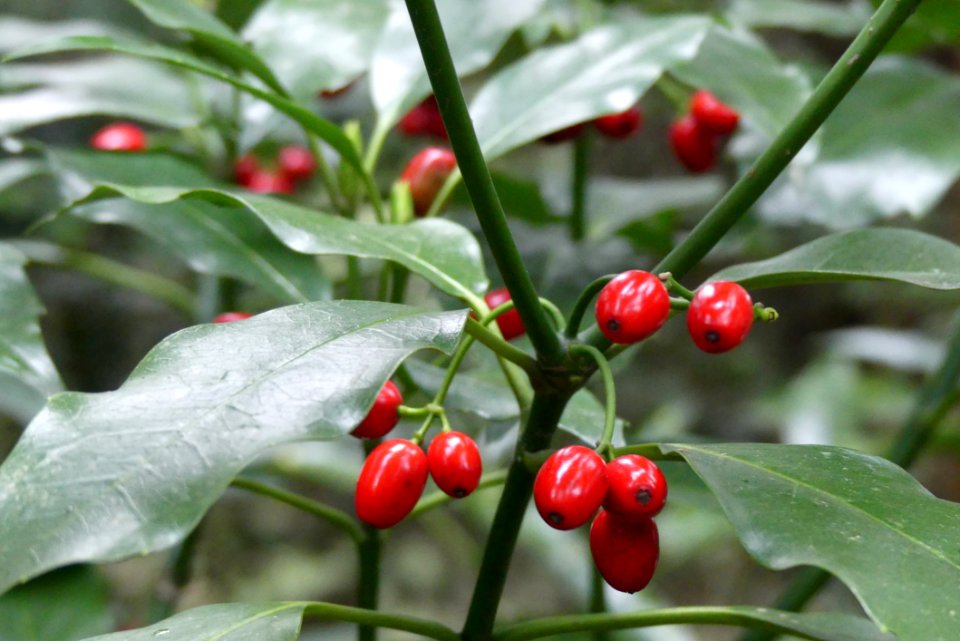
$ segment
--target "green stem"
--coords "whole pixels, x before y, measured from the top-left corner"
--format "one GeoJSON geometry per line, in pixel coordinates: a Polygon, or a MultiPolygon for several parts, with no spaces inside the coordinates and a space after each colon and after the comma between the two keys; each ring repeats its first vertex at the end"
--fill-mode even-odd
{"type": "MultiPolygon", "coordinates": [[[[605,582],[599,571],[591,559],[590,564],[591,581],[590,594],[589,612],[593,614],[607,613],[607,608],[605,596],[605,582]]],[[[594,641],[608,641],[610,636],[608,631],[599,629],[593,631],[592,637],[594,641]]]]}
{"type": "MultiPolygon", "coordinates": [[[[358,585],[358,603],[359,607],[372,611],[378,610],[379,592],[380,565],[382,553],[382,542],[380,532],[372,526],[363,525],[365,536],[359,545],[360,571],[358,585]]],[[[376,627],[368,624],[361,624],[358,628],[358,641],[376,641],[377,635],[376,627]]]]}
{"type": "MultiPolygon", "coordinates": [[[[679,279],[703,259],[735,223],[739,221],[770,186],[843,99],[900,27],[914,11],[921,0],[884,0],[865,26],[817,87],[797,114],[766,150],[680,244],[675,247],[652,271],[656,273],[668,271],[679,279]]],[[[581,338],[586,342],[603,347],[609,344],[599,331],[594,328],[581,338]]]]}
{"type": "Polygon", "coordinates": [[[586,204],[591,148],[591,136],[586,133],[577,138],[573,148],[572,203],[572,207],[569,224],[571,239],[578,242],[586,237],[586,204]]]}
{"type": "Polygon", "coordinates": [[[522,350],[510,344],[486,328],[474,319],[468,317],[465,330],[469,335],[490,349],[499,356],[521,367],[528,375],[537,376],[538,368],[537,362],[533,357],[522,350]]]}
{"type": "Polygon", "coordinates": [[[430,207],[425,215],[426,218],[434,217],[438,216],[447,203],[456,188],[459,184],[462,178],[459,170],[455,170],[446,180],[434,199],[430,207]]]}
{"type": "Polygon", "coordinates": [[[394,303],[402,304],[406,293],[406,289],[410,273],[408,269],[398,264],[392,264],[391,271],[391,283],[388,301],[394,303]]]}
{"type": "MultiPolygon", "coordinates": [[[[424,513],[453,501],[458,500],[441,491],[435,491],[420,500],[410,515],[412,519],[424,513]]],[[[507,477],[507,471],[500,470],[483,475],[475,491],[503,485],[507,477]]]]}
{"type": "Polygon", "coordinates": [[[362,283],[362,274],[360,268],[360,259],[355,256],[346,256],[347,272],[347,297],[354,300],[359,300],[363,298],[362,283]]]}
{"type": "Polygon", "coordinates": [[[305,603],[304,616],[335,620],[359,624],[376,628],[385,628],[403,631],[440,641],[459,641],[459,637],[453,630],[434,621],[384,612],[321,602],[305,603]]]}
{"type": "Polygon", "coordinates": [[[255,480],[240,477],[233,480],[231,486],[268,497],[325,520],[341,529],[357,544],[361,544],[365,537],[355,520],[345,512],[299,495],[255,480]]]}
{"type": "Polygon", "coordinates": [[[342,215],[347,214],[347,205],[343,202],[336,178],[322,151],[321,147],[316,137],[307,131],[307,137],[308,145],[317,165],[319,175],[333,207],[342,215]]]}
{"type": "Polygon", "coordinates": [[[588,345],[575,345],[570,349],[574,353],[582,353],[588,355],[596,364],[603,381],[605,395],[604,426],[601,438],[597,445],[597,451],[609,461],[613,459],[613,451],[612,442],[616,421],[616,388],[613,373],[605,356],[595,347],[588,345]]]}
{"type": "Polygon", "coordinates": [[[603,276],[595,280],[586,287],[580,294],[572,310],[566,325],[565,335],[568,339],[572,339],[576,337],[583,317],[593,299],[606,284],[617,275],[612,274],[603,276]]]}
{"type": "Polygon", "coordinates": [[[483,156],[463,95],[434,0],[405,0],[425,65],[469,195],[476,211],[482,229],[504,282],[514,301],[532,343],[539,356],[550,364],[560,362],[565,354],[564,347],[539,302],[537,293],[508,226],[504,212],[483,156]]]}

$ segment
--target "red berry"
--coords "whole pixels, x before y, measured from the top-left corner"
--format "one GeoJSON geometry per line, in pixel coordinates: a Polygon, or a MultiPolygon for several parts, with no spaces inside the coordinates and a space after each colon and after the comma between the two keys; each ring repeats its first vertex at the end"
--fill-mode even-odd
{"type": "Polygon", "coordinates": [[[601,331],[610,341],[620,344],[630,344],[641,341],[656,332],[666,322],[670,309],[670,299],[666,288],[660,279],[651,273],[640,270],[631,270],[614,277],[601,291],[596,302],[596,320],[601,331]]]}
{"type": "Polygon", "coordinates": [[[584,123],[578,123],[573,125],[546,135],[541,138],[544,143],[551,144],[557,144],[578,138],[582,133],[585,127],[584,123]]]}
{"type": "Polygon", "coordinates": [[[363,438],[379,438],[385,435],[395,427],[399,420],[398,408],[403,402],[402,394],[393,382],[388,380],[381,389],[367,415],[351,433],[354,437],[363,438]]]}
{"type": "Polygon", "coordinates": [[[452,151],[439,147],[429,147],[422,150],[411,159],[400,176],[401,181],[408,183],[414,206],[414,211],[417,216],[423,216],[428,212],[437,195],[450,175],[456,167],[456,158],[452,151]]]}
{"type": "Polygon", "coordinates": [[[590,532],[590,546],[595,565],[603,578],[611,587],[622,592],[633,593],[641,590],[648,585],[654,574],[659,557],[659,537],[657,527],[653,520],[647,519],[637,522],[622,519],[602,509],[593,522],[590,532]]]}
{"type": "Polygon", "coordinates": [[[693,116],[687,115],[675,121],[670,127],[669,134],[671,145],[678,160],[690,171],[696,173],[702,173],[711,169],[716,164],[717,150],[716,134],[703,127],[693,116]]]}
{"type": "Polygon", "coordinates": [[[573,529],[586,523],[596,512],[603,501],[608,489],[605,461],[594,451],[584,446],[569,446],[561,449],[550,456],[540,469],[534,482],[534,499],[538,512],[547,524],[559,530],[573,529]]]}
{"type": "Polygon", "coordinates": [[[316,168],[316,162],[311,152],[302,146],[290,145],[280,149],[277,156],[277,162],[280,173],[284,174],[291,180],[295,182],[307,179],[312,175],[316,168]]]}
{"type": "Polygon", "coordinates": [[[701,89],[694,93],[690,103],[690,112],[693,118],[705,129],[719,135],[729,135],[737,128],[740,116],[738,112],[720,100],[709,91],[701,89]]]}
{"type": "Polygon", "coordinates": [[[421,496],[426,483],[428,472],[427,458],[419,446],[408,440],[394,439],[380,444],[370,453],[363,466],[357,482],[355,501],[356,513],[363,522],[381,529],[392,527],[401,521],[413,508],[421,496]]]}
{"type": "Polygon", "coordinates": [[[245,154],[236,160],[234,167],[234,176],[237,183],[244,186],[248,185],[254,175],[260,172],[260,167],[258,158],[252,154],[245,154]]]}
{"type": "MultiPolygon", "coordinates": [[[[515,307],[495,318],[501,333],[506,340],[511,340],[525,333],[525,328],[519,313],[515,307]]],[[[490,291],[483,297],[487,305],[491,310],[511,300],[510,292],[505,288],[501,288],[490,291]]]]}
{"type": "Polygon", "coordinates": [[[97,131],[91,138],[90,143],[93,148],[106,151],[125,151],[129,152],[146,150],[147,144],[146,135],[142,129],[131,123],[121,122],[108,125],[97,131]]]}
{"type": "Polygon", "coordinates": [[[243,320],[252,317],[252,314],[238,311],[232,311],[219,314],[212,319],[212,323],[225,323],[243,320]]]}
{"type": "Polygon", "coordinates": [[[623,455],[607,464],[607,474],[609,482],[609,488],[603,504],[604,509],[621,519],[635,521],[651,518],[660,512],[666,500],[667,492],[667,483],[662,471],[653,461],[638,455],[623,455]]]}
{"type": "Polygon", "coordinates": [[[432,136],[443,139],[447,139],[447,134],[435,96],[429,96],[413,108],[400,120],[398,127],[402,133],[408,136],[432,136]]]}
{"type": "Polygon", "coordinates": [[[600,117],[594,120],[594,126],[605,136],[616,139],[623,139],[628,137],[639,131],[643,123],[643,114],[637,105],[625,111],[600,117]]]}
{"type": "Polygon", "coordinates": [[[482,471],[482,463],[479,449],[473,439],[465,434],[453,431],[441,433],[432,440],[427,453],[429,473],[439,488],[451,497],[462,498],[472,493],[478,485],[482,471]]]}
{"type": "Polygon", "coordinates": [[[294,186],[292,180],[285,174],[277,172],[264,170],[257,170],[251,175],[249,179],[244,185],[249,191],[262,194],[292,194],[294,190],[294,186]]]}
{"type": "Polygon", "coordinates": [[[719,353],[727,351],[739,345],[746,337],[752,326],[754,318],[753,304],[750,296],[745,289],[736,283],[727,281],[717,281],[703,286],[696,293],[687,311],[687,326],[694,343],[702,350],[709,353],[719,353]]]}

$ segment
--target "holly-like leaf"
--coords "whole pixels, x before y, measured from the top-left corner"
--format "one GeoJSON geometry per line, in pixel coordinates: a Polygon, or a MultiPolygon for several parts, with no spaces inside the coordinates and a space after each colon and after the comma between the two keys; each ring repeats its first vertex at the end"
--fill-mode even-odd
{"type": "Polygon", "coordinates": [[[946,240],[910,229],[875,228],[842,232],[823,237],[766,260],[729,267],[714,275],[710,280],[734,280],[752,289],[788,285],[856,280],[879,280],[901,282],[928,288],[945,290],[960,289],[960,248],[946,240]]]}
{"type": "Polygon", "coordinates": [[[609,113],[619,112],[631,107],[660,76],[663,71],[695,56],[711,25],[709,19],[698,17],[645,17],[597,27],[571,42],[539,50],[497,73],[480,91],[473,101],[470,109],[485,156],[493,158],[559,129],[609,113]]]}
{"type": "Polygon", "coordinates": [[[872,619],[903,641],[952,641],[960,636],[960,619],[957,615],[957,604],[960,599],[960,549],[956,544],[956,533],[960,527],[960,505],[934,498],[904,470],[880,458],[836,447],[755,444],[694,445],[666,445],[665,450],[679,453],[714,492],[747,550],[763,565],[777,570],[802,565],[818,566],[837,576],[852,590],[872,619]]]}
{"type": "Polygon", "coordinates": [[[415,350],[431,348],[449,352],[459,339],[465,317],[463,312],[423,313],[409,307],[361,301],[340,301],[283,307],[236,323],[195,326],[172,335],[153,348],[118,391],[99,394],[65,393],[53,396],[28,427],[0,471],[0,591],[54,567],[79,562],[115,560],[168,547],[186,535],[244,466],[260,453],[279,444],[310,439],[333,439],[349,431],[362,419],[382,385],[398,364],[415,350]]]}
{"type": "Polygon", "coordinates": [[[105,580],[89,567],[76,566],[51,573],[12,590],[0,598],[0,641],[74,641],[108,631],[111,626],[109,606],[109,591],[105,580]]]}

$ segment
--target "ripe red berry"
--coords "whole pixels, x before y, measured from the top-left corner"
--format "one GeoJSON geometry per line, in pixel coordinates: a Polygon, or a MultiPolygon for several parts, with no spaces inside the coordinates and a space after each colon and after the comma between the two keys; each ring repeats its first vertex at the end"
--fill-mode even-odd
{"type": "Polygon", "coordinates": [[[452,151],[439,147],[429,147],[422,150],[411,159],[400,176],[400,180],[408,184],[414,205],[414,211],[417,216],[422,216],[427,213],[445,182],[457,165],[455,156],[452,151]]]}
{"type": "Polygon", "coordinates": [[[590,532],[590,546],[595,565],[603,578],[611,587],[622,592],[633,593],[641,590],[648,585],[654,574],[659,557],[659,538],[657,526],[651,518],[636,522],[622,519],[602,509],[592,524],[590,532]]]}
{"type": "Polygon", "coordinates": [[[402,394],[393,382],[388,380],[381,389],[367,415],[351,433],[354,437],[363,438],[379,438],[385,435],[395,427],[399,420],[398,408],[403,402],[402,394]]]}
{"type": "Polygon", "coordinates": [[[709,353],[719,353],[727,351],[739,345],[747,336],[752,326],[754,318],[753,304],[750,296],[745,289],[736,283],[727,281],[717,281],[703,286],[697,291],[687,311],[687,324],[690,335],[695,344],[702,350],[709,353]]]}
{"type": "Polygon", "coordinates": [[[717,150],[717,143],[716,134],[702,126],[692,115],[686,115],[673,122],[669,131],[670,142],[677,158],[689,171],[696,173],[702,173],[711,169],[716,164],[717,150]]]}
{"type": "Polygon", "coordinates": [[[694,93],[690,103],[690,112],[693,118],[704,128],[718,135],[729,135],[737,128],[740,116],[738,112],[720,100],[709,91],[701,89],[694,93]]]}
{"type": "Polygon", "coordinates": [[[243,320],[252,317],[252,314],[238,311],[234,311],[230,312],[225,312],[215,316],[212,320],[213,323],[225,323],[243,320]]]}
{"type": "Polygon", "coordinates": [[[667,497],[667,483],[662,471],[653,461],[638,455],[623,455],[607,464],[607,472],[609,488],[602,507],[622,520],[639,520],[648,519],[659,513],[663,507],[667,497]]]}
{"type": "Polygon", "coordinates": [[[392,527],[409,514],[421,496],[426,483],[428,472],[427,458],[419,446],[408,440],[394,439],[382,443],[373,450],[365,461],[358,478],[355,497],[355,507],[357,515],[363,522],[381,529],[392,527]]]}
{"type": "Polygon", "coordinates": [[[605,461],[594,451],[584,446],[569,446],[560,449],[549,457],[540,469],[534,483],[534,499],[538,512],[547,524],[559,530],[574,529],[589,521],[604,500],[608,487],[605,461]]]}
{"type": "MultiPolygon", "coordinates": [[[[495,318],[501,333],[506,340],[511,340],[525,333],[525,328],[519,313],[515,307],[495,318]]],[[[492,290],[485,295],[484,299],[487,305],[491,310],[511,300],[510,292],[505,288],[501,288],[492,290]]]]}
{"type": "Polygon", "coordinates": [[[640,270],[630,270],[615,277],[603,288],[598,296],[596,306],[596,320],[601,331],[610,341],[620,344],[630,344],[641,341],[656,332],[666,322],[670,309],[670,299],[666,288],[658,277],[648,272],[640,270]]]}
{"type": "Polygon", "coordinates": [[[455,431],[441,433],[432,440],[427,453],[429,473],[439,488],[451,497],[462,498],[472,493],[478,486],[482,470],[482,463],[479,449],[473,439],[465,434],[455,431]]]}
{"type": "Polygon", "coordinates": [[[244,185],[251,192],[262,194],[292,194],[294,190],[293,181],[285,174],[278,172],[258,169],[252,174],[244,185]]]}
{"type": "Polygon", "coordinates": [[[447,134],[438,105],[434,96],[429,96],[409,111],[398,123],[398,127],[402,133],[408,136],[431,136],[447,140],[447,134]]]}
{"type": "Polygon", "coordinates": [[[543,136],[540,140],[548,144],[557,144],[578,138],[582,133],[585,127],[585,123],[578,123],[543,136]]]}
{"type": "Polygon", "coordinates": [[[312,153],[307,149],[301,146],[293,145],[288,145],[280,149],[277,155],[277,161],[279,172],[285,174],[291,181],[295,182],[308,179],[312,175],[316,168],[316,162],[312,153]]]}
{"type": "Polygon", "coordinates": [[[638,106],[634,106],[627,110],[619,113],[605,115],[594,120],[594,126],[605,136],[616,139],[623,139],[628,137],[639,131],[643,123],[643,114],[638,106]]]}
{"type": "Polygon", "coordinates": [[[252,154],[245,154],[236,160],[234,164],[234,177],[237,183],[244,186],[248,185],[251,179],[255,174],[260,172],[260,166],[258,158],[252,154]]]}
{"type": "Polygon", "coordinates": [[[129,152],[146,150],[147,144],[147,137],[143,130],[133,123],[121,122],[108,125],[100,129],[91,137],[90,144],[95,149],[107,151],[124,151],[129,152]]]}

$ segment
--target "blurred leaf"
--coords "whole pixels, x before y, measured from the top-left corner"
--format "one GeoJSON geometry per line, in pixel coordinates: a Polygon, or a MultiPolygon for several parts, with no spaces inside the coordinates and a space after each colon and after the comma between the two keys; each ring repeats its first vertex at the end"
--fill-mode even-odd
{"type": "Polygon", "coordinates": [[[350,431],[367,412],[381,386],[399,363],[411,353],[426,347],[450,352],[459,338],[465,316],[464,312],[424,313],[408,307],[360,301],[340,301],[283,307],[240,322],[190,327],[165,339],[146,356],[119,390],[100,394],[65,393],[53,396],[0,468],[0,591],[49,569],[79,561],[110,561],[169,547],[186,535],[245,465],[262,452],[284,442],[335,438],[350,431]]]}
{"type": "Polygon", "coordinates": [[[216,4],[216,14],[217,18],[230,28],[236,31],[241,29],[264,1],[265,0],[218,0],[216,4]]]}
{"type": "Polygon", "coordinates": [[[717,25],[713,25],[694,59],[675,68],[673,72],[677,77],[695,87],[708,89],[740,112],[744,119],[772,139],[788,124],[811,92],[810,80],[800,70],[779,60],[759,38],[747,30],[731,30],[717,25]]]}
{"type": "MultiPolygon", "coordinates": [[[[464,76],[484,68],[492,61],[511,33],[537,13],[545,0],[445,0],[437,4],[446,37],[458,74],[464,76]]],[[[422,58],[404,3],[394,0],[384,29],[374,51],[371,67],[371,94],[378,113],[378,129],[390,128],[406,111],[432,92],[422,58]]]]}
{"type": "Polygon", "coordinates": [[[45,163],[36,159],[22,158],[11,158],[0,160],[0,193],[30,178],[48,173],[48,169],[45,163]]]}
{"type": "Polygon", "coordinates": [[[820,33],[831,36],[855,36],[868,21],[872,13],[870,2],[863,0],[846,0],[846,2],[829,2],[822,0],[732,0],[726,14],[729,21],[753,28],[780,28],[806,32],[820,33]]]}
{"type": "Polygon", "coordinates": [[[504,69],[487,82],[474,99],[470,109],[484,153],[488,158],[493,158],[557,130],[604,114],[622,111],[632,106],[666,69],[695,56],[711,24],[708,19],[697,17],[662,17],[625,20],[593,29],[572,42],[539,50],[504,69]]]}
{"type": "Polygon", "coordinates": [[[273,72],[240,38],[237,34],[215,16],[187,0],[127,0],[138,8],[150,21],[162,27],[189,33],[203,49],[207,50],[222,62],[233,68],[249,71],[265,83],[268,87],[282,96],[286,96],[286,91],[273,72]]]}
{"type": "Polygon", "coordinates": [[[759,207],[765,218],[774,222],[810,221],[833,228],[846,228],[864,226],[875,220],[905,213],[920,217],[932,209],[960,174],[960,120],[956,117],[960,96],[960,79],[917,60],[887,57],[877,61],[824,124],[819,155],[814,162],[795,161],[761,200],[759,207]]]}
{"type": "Polygon", "coordinates": [[[44,308],[36,296],[23,270],[26,257],[8,244],[0,243],[0,387],[18,392],[10,395],[19,402],[15,409],[18,418],[29,418],[42,404],[46,397],[63,389],[58,374],[46,351],[37,318],[44,313],[44,308]]]}
{"type": "Polygon", "coordinates": [[[797,247],[783,254],[766,260],[729,267],[712,276],[709,280],[735,280],[748,289],[812,283],[858,280],[881,280],[908,283],[931,289],[960,289],[960,248],[946,240],[917,231],[907,229],[875,228],[836,233],[797,247]]]}
{"type": "Polygon", "coordinates": [[[109,591],[105,581],[89,567],[77,566],[56,571],[14,589],[0,598],[0,641],[75,641],[91,636],[108,632],[112,626],[109,610],[109,591]]]}
{"type": "Polygon", "coordinates": [[[954,544],[960,521],[960,505],[934,498],[905,471],[883,459],[833,447],[758,444],[686,445],[665,447],[682,455],[714,492],[749,552],[765,566],[779,570],[800,565],[816,565],[834,574],[851,589],[871,617],[903,641],[952,641],[960,636],[960,619],[955,615],[960,592],[960,549],[954,544]]]}
{"type": "Polygon", "coordinates": [[[954,0],[926,0],[920,4],[915,12],[894,37],[888,48],[895,51],[917,51],[936,46],[957,46],[960,42],[960,5],[954,0]]]}
{"type": "Polygon", "coordinates": [[[912,373],[929,374],[935,371],[944,358],[944,343],[918,331],[904,330],[880,327],[861,326],[834,330],[825,335],[826,350],[833,356],[879,365],[885,368],[894,369],[912,373]]]}
{"type": "Polygon", "coordinates": [[[38,21],[14,15],[0,15],[0,53],[5,53],[41,41],[72,36],[91,35],[114,35],[120,33],[121,29],[115,25],[88,19],[63,20],[59,21],[38,21]]]}

